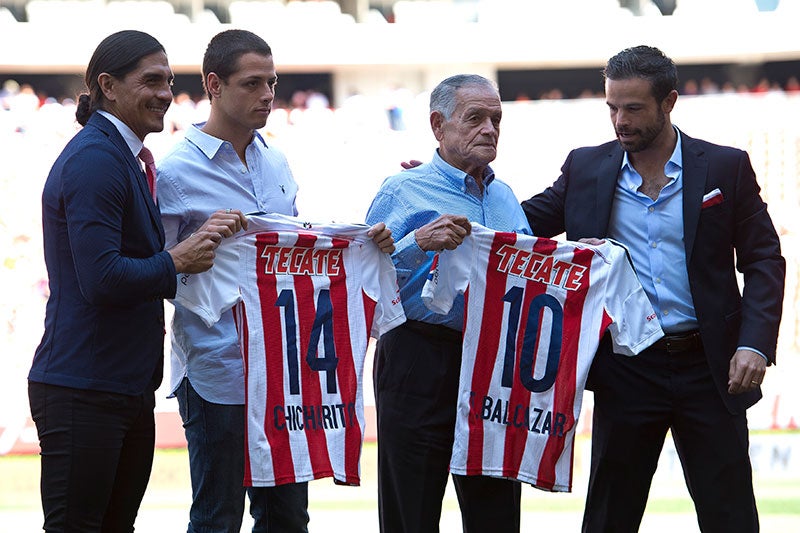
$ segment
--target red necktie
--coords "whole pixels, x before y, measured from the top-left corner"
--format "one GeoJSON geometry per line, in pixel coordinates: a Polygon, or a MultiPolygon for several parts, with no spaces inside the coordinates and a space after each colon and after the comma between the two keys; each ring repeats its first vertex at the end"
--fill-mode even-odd
{"type": "Polygon", "coordinates": [[[149,149],[143,146],[138,156],[139,158],[145,165],[147,181],[154,203],[156,202],[156,169],[153,156],[149,149]]]}

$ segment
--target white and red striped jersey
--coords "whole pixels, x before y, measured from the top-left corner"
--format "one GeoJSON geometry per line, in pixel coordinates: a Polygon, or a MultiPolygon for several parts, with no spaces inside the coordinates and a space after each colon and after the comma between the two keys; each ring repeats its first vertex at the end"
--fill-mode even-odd
{"type": "MultiPolygon", "coordinates": [[[[389,255],[381,252],[367,235],[368,226],[345,224],[314,224],[282,215],[264,215],[248,218],[248,230],[237,237],[238,273],[236,290],[242,299],[234,308],[245,365],[246,429],[246,455],[245,486],[271,486],[331,477],[339,484],[360,484],[360,457],[365,424],[362,380],[364,360],[370,335],[377,337],[405,321],[393,264],[389,255]]],[[[200,315],[219,316],[232,297],[217,288],[187,298],[200,315]]],[[[201,287],[207,285],[194,280],[183,287],[201,287]]]]}
{"type": "Polygon", "coordinates": [[[454,446],[450,466],[451,472],[463,475],[483,475],[516,479],[546,490],[566,492],[571,491],[574,436],[589,368],[603,334],[610,331],[616,353],[635,355],[664,335],[623,247],[607,241],[600,247],[490,230],[473,222],[471,235],[457,249],[439,252],[422,293],[423,300],[434,312],[448,312],[456,295],[463,292],[465,303],[464,339],[454,446]]]}

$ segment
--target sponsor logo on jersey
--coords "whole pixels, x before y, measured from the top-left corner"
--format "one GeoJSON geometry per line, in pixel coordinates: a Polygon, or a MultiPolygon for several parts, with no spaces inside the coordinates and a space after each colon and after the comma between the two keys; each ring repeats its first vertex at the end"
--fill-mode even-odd
{"type": "Polygon", "coordinates": [[[587,281],[584,276],[588,267],[566,261],[558,260],[551,256],[517,248],[509,245],[504,245],[495,252],[500,258],[497,270],[506,274],[538,282],[572,291],[580,290],[587,281]]]}
{"type": "Polygon", "coordinates": [[[342,258],[343,250],[338,248],[328,249],[317,249],[305,247],[288,247],[268,245],[263,248],[260,256],[265,259],[264,274],[278,274],[324,276],[335,276],[339,275],[343,266],[342,258]]]}

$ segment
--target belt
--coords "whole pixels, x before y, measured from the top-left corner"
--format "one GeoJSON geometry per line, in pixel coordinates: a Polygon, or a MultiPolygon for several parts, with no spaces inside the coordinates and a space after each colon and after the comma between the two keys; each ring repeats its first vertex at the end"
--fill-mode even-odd
{"type": "Polygon", "coordinates": [[[406,320],[406,322],[402,325],[427,337],[438,340],[444,340],[455,343],[461,343],[463,338],[462,332],[450,328],[446,326],[428,323],[420,321],[410,320],[406,320]]]}
{"type": "Polygon", "coordinates": [[[701,338],[699,331],[695,330],[690,332],[670,335],[666,335],[654,343],[651,347],[652,348],[673,353],[677,353],[693,351],[699,351],[703,349],[701,338]]]}

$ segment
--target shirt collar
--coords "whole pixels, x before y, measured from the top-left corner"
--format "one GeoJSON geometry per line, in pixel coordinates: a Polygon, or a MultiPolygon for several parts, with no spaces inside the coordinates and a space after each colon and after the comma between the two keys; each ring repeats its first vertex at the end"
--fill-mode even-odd
{"type": "Polygon", "coordinates": [[[134,157],[136,158],[143,147],[143,143],[136,135],[129,126],[114,115],[104,110],[97,110],[98,113],[110,121],[116,128],[131,151],[134,157]]]}
{"type": "MultiPolygon", "coordinates": [[[[668,161],[665,165],[665,174],[668,176],[674,176],[676,172],[680,172],[682,169],[682,154],[681,135],[680,130],[674,126],[673,127],[677,135],[676,145],[668,161]]],[[[628,152],[625,150],[623,157],[621,168],[621,170],[634,170],[632,165],[630,164],[628,152]]]]}
{"type": "MultiPolygon", "coordinates": [[[[469,184],[470,180],[475,181],[473,177],[461,170],[454,167],[445,161],[440,155],[437,148],[434,154],[431,164],[435,169],[449,180],[461,187],[469,184]]],[[[495,178],[495,174],[491,166],[487,166],[482,179],[485,191],[489,185],[495,178]]]]}
{"type": "MultiPolygon", "coordinates": [[[[208,159],[213,159],[220,149],[227,141],[208,134],[201,129],[207,122],[202,122],[193,125],[186,130],[185,135],[185,139],[192,143],[205,154],[208,159]]],[[[260,142],[264,148],[269,148],[268,146],[258,131],[255,130],[253,142],[260,142]]]]}

